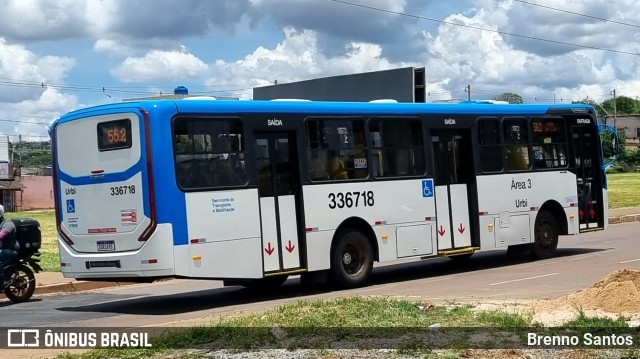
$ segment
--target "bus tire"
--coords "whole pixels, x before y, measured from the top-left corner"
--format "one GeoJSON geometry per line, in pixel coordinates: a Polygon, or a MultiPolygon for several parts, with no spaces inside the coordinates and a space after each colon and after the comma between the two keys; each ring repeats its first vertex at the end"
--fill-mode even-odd
{"type": "Polygon", "coordinates": [[[368,280],[372,271],[374,254],[370,243],[365,235],[357,229],[346,229],[338,235],[336,244],[331,254],[331,268],[329,274],[331,282],[335,285],[341,288],[354,288],[364,285],[368,280]]]}
{"type": "Polygon", "coordinates": [[[541,211],[537,214],[534,230],[534,241],[532,245],[531,252],[532,256],[536,259],[548,259],[554,255],[558,244],[558,227],[556,219],[550,212],[545,211],[541,211]]]}

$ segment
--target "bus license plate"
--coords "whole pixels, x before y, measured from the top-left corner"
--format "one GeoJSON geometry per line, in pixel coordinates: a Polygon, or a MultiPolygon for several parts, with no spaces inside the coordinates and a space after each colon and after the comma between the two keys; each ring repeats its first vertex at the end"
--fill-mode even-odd
{"type": "Polygon", "coordinates": [[[115,251],[115,241],[111,240],[107,240],[109,241],[97,241],[97,250],[100,251],[115,251]]]}

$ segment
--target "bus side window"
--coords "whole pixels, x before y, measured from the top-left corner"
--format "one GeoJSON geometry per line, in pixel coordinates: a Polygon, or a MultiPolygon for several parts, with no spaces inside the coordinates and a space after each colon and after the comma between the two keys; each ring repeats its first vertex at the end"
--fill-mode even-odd
{"type": "Polygon", "coordinates": [[[369,121],[369,128],[373,162],[373,174],[377,177],[396,177],[424,175],[426,167],[424,156],[424,146],[421,123],[418,120],[397,118],[377,119],[369,121]]]}
{"type": "Polygon", "coordinates": [[[495,117],[478,118],[478,130],[479,146],[481,167],[483,172],[500,172],[504,169],[502,151],[502,142],[500,138],[500,128],[499,119],[495,117]]]}
{"type": "Polygon", "coordinates": [[[247,182],[247,176],[244,161],[245,157],[242,133],[242,123],[239,119],[201,118],[179,117],[174,122],[174,130],[175,158],[177,170],[177,181],[182,189],[211,188],[227,186],[244,186],[247,182]]]}
{"type": "Polygon", "coordinates": [[[337,119],[329,118],[315,118],[307,120],[307,146],[308,176],[313,181],[324,181],[358,179],[368,178],[367,157],[367,150],[365,142],[365,134],[364,121],[360,118],[341,118],[337,119]]]}
{"type": "Polygon", "coordinates": [[[532,130],[532,137],[534,156],[534,164],[537,169],[567,167],[566,160],[567,156],[566,152],[567,144],[566,134],[561,120],[554,118],[535,118],[531,120],[532,130]]]}
{"type": "Polygon", "coordinates": [[[527,123],[526,119],[516,118],[505,118],[503,121],[503,125],[506,148],[505,152],[507,168],[509,170],[526,170],[530,169],[529,144],[529,136],[527,123]]]}

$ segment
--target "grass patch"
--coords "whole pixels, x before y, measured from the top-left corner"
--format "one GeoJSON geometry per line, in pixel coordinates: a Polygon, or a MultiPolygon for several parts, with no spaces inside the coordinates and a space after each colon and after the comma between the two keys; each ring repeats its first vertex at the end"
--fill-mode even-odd
{"type": "Polygon", "coordinates": [[[41,257],[41,265],[44,271],[51,272],[56,272],[60,271],[60,266],[57,242],[57,232],[55,222],[55,215],[53,210],[48,210],[44,211],[36,211],[16,212],[6,213],[5,218],[32,218],[38,221],[40,224],[42,235],[42,245],[40,249],[41,257]]]}
{"type": "Polygon", "coordinates": [[[565,327],[580,328],[628,328],[629,326],[627,322],[630,319],[620,316],[615,319],[610,318],[606,317],[590,317],[586,315],[582,310],[579,310],[577,317],[563,324],[565,327]]]}
{"type": "MultiPolygon", "coordinates": [[[[586,317],[582,311],[578,317],[557,328],[544,328],[519,314],[496,311],[480,311],[470,305],[436,306],[429,310],[421,310],[413,302],[383,298],[349,297],[326,300],[303,300],[275,308],[263,313],[224,319],[206,326],[181,329],[152,338],[153,349],[98,349],[79,355],[65,354],[57,358],[72,359],[167,357],[184,358],[198,357],[198,353],[210,355],[219,349],[230,348],[229,353],[239,353],[270,348],[299,349],[318,349],[317,353],[325,353],[329,359],[335,356],[328,351],[337,348],[364,349],[395,348],[397,354],[436,358],[459,358],[470,347],[486,349],[514,347],[525,344],[526,333],[532,330],[548,335],[566,335],[586,332],[599,334],[618,333],[629,328],[623,316],[616,319],[586,317]]],[[[628,350],[629,358],[637,358],[637,350],[628,350]]]]}
{"type": "Polygon", "coordinates": [[[607,174],[609,197],[609,206],[613,209],[619,208],[634,207],[640,206],[640,191],[637,190],[640,188],[640,173],[617,173],[613,174],[607,174]]]}
{"type": "MultiPolygon", "coordinates": [[[[489,334],[496,328],[528,327],[530,322],[519,315],[492,311],[478,311],[469,305],[450,307],[438,306],[422,311],[413,302],[380,298],[350,297],[327,300],[304,300],[278,307],[263,313],[221,320],[208,326],[190,328],[152,338],[153,349],[94,350],[78,356],[67,354],[58,358],[82,358],[86,359],[109,358],[128,358],[149,357],[182,348],[205,348],[209,350],[224,348],[236,348],[240,350],[257,350],[263,348],[286,348],[291,350],[303,348],[329,349],[337,345],[357,349],[368,349],[380,347],[381,343],[397,349],[402,354],[426,354],[432,352],[423,336],[429,335],[443,343],[462,348],[467,343],[463,333],[471,328],[486,327],[489,334]],[[435,325],[444,329],[457,328],[455,332],[440,332],[438,328],[428,328],[435,325]]],[[[446,357],[456,357],[448,349],[446,357]]]]}

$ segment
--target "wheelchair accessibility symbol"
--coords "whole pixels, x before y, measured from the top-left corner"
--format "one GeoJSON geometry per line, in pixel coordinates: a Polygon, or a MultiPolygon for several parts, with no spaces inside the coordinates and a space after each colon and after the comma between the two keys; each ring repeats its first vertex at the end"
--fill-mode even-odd
{"type": "Polygon", "coordinates": [[[422,191],[423,197],[433,197],[433,180],[431,179],[427,179],[429,180],[423,180],[422,183],[422,191]]]}
{"type": "Polygon", "coordinates": [[[66,200],[67,213],[75,213],[75,200],[73,199],[68,199],[70,200],[66,200]]]}

